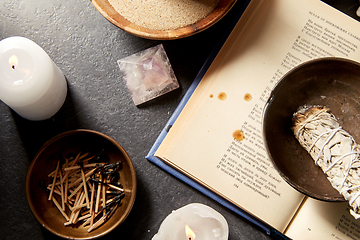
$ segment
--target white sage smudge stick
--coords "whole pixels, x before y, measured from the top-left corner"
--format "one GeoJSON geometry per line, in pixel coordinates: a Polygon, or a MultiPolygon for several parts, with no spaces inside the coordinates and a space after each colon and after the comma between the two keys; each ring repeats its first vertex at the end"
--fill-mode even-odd
{"type": "Polygon", "coordinates": [[[344,130],[342,128],[337,121],[336,117],[331,113],[329,108],[321,106],[304,106],[293,115],[294,124],[292,129],[301,146],[307,150],[313,159],[315,164],[321,168],[334,188],[348,201],[351,208],[350,212],[356,219],[360,219],[360,147],[355,141],[351,135],[344,130]]]}

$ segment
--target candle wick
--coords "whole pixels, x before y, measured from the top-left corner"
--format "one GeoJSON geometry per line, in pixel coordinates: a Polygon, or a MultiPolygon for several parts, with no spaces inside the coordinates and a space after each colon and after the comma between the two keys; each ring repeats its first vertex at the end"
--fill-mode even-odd
{"type": "Polygon", "coordinates": [[[15,69],[15,65],[12,65],[12,69],[15,69]]]}

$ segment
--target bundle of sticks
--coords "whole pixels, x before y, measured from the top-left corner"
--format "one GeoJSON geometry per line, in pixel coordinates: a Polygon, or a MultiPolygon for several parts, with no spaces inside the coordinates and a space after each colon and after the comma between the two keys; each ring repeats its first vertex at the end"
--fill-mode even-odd
{"type": "Polygon", "coordinates": [[[102,153],[100,153],[89,156],[89,152],[82,154],[81,152],[74,156],[57,162],[56,168],[47,176],[52,178],[50,185],[48,183],[47,189],[49,192],[48,200],[51,200],[56,206],[66,220],[64,226],[73,226],[76,224],[81,224],[85,227],[88,227],[87,231],[90,232],[104,223],[115,211],[117,207],[121,204],[121,200],[125,197],[125,193],[119,181],[120,177],[119,171],[122,167],[122,162],[113,163],[101,162],[104,158],[102,153]]]}
{"type": "Polygon", "coordinates": [[[334,188],[348,200],[351,207],[350,213],[358,220],[360,217],[360,146],[355,141],[352,136],[341,127],[336,118],[330,111],[330,109],[324,106],[302,106],[294,115],[293,131],[300,144],[311,156],[315,164],[321,168],[334,188]]]}

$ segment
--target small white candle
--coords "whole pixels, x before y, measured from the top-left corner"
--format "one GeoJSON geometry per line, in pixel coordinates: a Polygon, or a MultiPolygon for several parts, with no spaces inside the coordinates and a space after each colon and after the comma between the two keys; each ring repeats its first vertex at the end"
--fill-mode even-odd
{"type": "Polygon", "coordinates": [[[228,225],[224,217],[219,213],[213,209],[205,205],[197,203],[192,203],[172,212],[172,213],[165,218],[161,225],[157,234],[151,240],[155,240],[227,240],[228,238],[228,225]]]}
{"type": "Polygon", "coordinates": [[[10,37],[0,41],[0,99],[21,116],[30,120],[43,120],[52,117],[61,107],[65,100],[67,92],[67,85],[66,80],[61,70],[57,67],[44,50],[31,40],[23,37],[10,37]]]}

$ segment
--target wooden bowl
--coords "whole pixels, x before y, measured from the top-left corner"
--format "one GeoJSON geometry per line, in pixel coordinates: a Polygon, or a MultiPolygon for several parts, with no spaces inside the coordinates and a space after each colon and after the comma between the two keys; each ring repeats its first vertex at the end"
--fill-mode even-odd
{"type": "Polygon", "coordinates": [[[272,92],[265,109],[263,121],[263,131],[265,143],[270,158],[273,162],[280,175],[293,187],[302,193],[313,198],[326,201],[344,201],[343,196],[336,190],[332,187],[326,176],[322,171],[320,167],[316,166],[313,160],[308,152],[300,146],[291,129],[293,115],[302,105],[320,105],[329,107],[343,129],[352,135],[357,143],[360,143],[360,103],[359,99],[360,93],[360,63],[340,58],[325,58],[308,61],[294,68],[284,75],[272,92]]]}
{"type": "Polygon", "coordinates": [[[73,130],[61,134],[51,139],[44,144],[34,158],[28,170],[26,181],[26,190],[27,198],[30,208],[34,215],[41,225],[54,234],[67,239],[93,239],[104,235],[110,232],[124,221],[130,212],[135,200],[137,184],[134,167],[128,155],[122,147],[113,139],[101,133],[90,130],[73,130]],[[125,191],[125,196],[111,217],[102,225],[98,228],[90,232],[87,231],[88,227],[84,227],[80,224],[76,226],[64,226],[65,219],[52,201],[48,200],[49,192],[45,189],[44,184],[52,181],[47,175],[55,169],[60,155],[65,157],[70,154],[75,155],[81,151],[83,152],[91,149],[92,153],[104,150],[104,154],[110,163],[114,163],[120,161],[122,162],[122,167],[119,171],[120,175],[120,181],[125,191]]]}
{"type": "Polygon", "coordinates": [[[149,39],[158,40],[167,40],[178,39],[190,36],[200,32],[208,28],[214,24],[222,18],[233,6],[236,2],[236,0],[220,0],[219,4],[215,8],[210,14],[201,20],[195,23],[188,26],[172,30],[155,30],[140,26],[135,24],[131,22],[126,19],[115,10],[108,0],[92,0],[93,4],[100,13],[108,20],[115,25],[127,32],[140,37],[149,39]]]}

